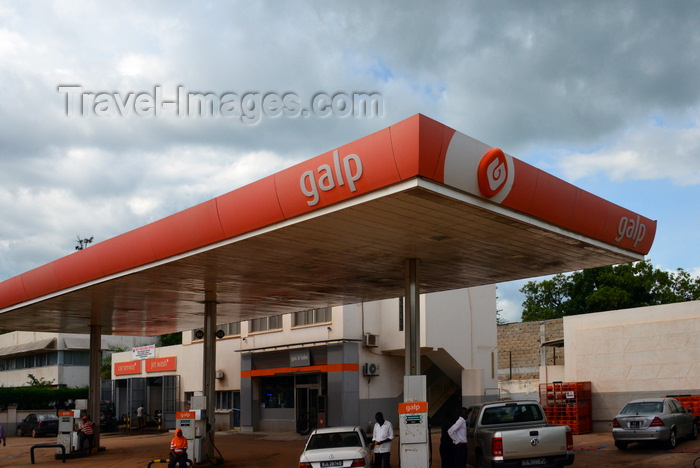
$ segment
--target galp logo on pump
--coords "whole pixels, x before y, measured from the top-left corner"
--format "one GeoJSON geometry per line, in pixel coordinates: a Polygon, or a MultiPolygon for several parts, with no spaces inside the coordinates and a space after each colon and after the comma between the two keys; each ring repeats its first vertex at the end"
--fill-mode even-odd
{"type": "Polygon", "coordinates": [[[347,185],[351,193],[357,190],[355,182],[361,178],[363,170],[362,162],[359,156],[355,154],[350,154],[340,159],[339,150],[333,151],[333,166],[326,164],[320,165],[315,171],[311,170],[302,173],[299,182],[300,188],[303,194],[308,198],[307,203],[310,207],[319,203],[320,199],[320,192],[329,192],[337,187],[347,185]]]}

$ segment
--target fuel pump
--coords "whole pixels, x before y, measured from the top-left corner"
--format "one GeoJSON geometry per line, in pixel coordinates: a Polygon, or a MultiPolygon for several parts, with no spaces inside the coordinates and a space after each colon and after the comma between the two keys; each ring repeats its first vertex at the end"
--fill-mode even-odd
{"type": "Polygon", "coordinates": [[[426,401],[426,378],[423,374],[419,376],[404,376],[404,394],[407,401],[400,403],[398,409],[399,417],[400,463],[402,468],[424,468],[429,466],[430,460],[429,432],[428,421],[428,405],[426,401]]]}
{"type": "Polygon", "coordinates": [[[188,457],[194,465],[202,461],[202,442],[203,438],[206,433],[206,410],[200,409],[195,410],[176,412],[176,427],[182,430],[183,436],[188,442],[188,457]]]}
{"type": "MultiPolygon", "coordinates": [[[[79,419],[81,410],[78,409],[74,410],[65,410],[59,411],[58,415],[59,419],[57,443],[61,445],[65,448],[65,453],[68,454],[77,450],[79,443],[79,438],[78,433],[76,430],[76,419],[79,419]]],[[[60,449],[57,449],[57,453],[62,453],[60,449]]]]}

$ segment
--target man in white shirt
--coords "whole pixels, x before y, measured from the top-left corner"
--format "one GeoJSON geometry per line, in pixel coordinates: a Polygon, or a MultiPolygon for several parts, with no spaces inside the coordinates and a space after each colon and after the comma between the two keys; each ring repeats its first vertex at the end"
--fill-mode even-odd
{"type": "Polygon", "coordinates": [[[455,446],[455,467],[460,468],[465,468],[467,461],[467,426],[466,421],[468,414],[468,410],[464,407],[462,407],[460,416],[454,424],[448,429],[448,433],[452,440],[455,446]]]}
{"type": "Polygon", "coordinates": [[[385,420],[381,412],[377,412],[375,416],[376,422],[374,426],[372,441],[372,446],[374,450],[374,468],[391,468],[390,461],[390,457],[392,442],[394,436],[392,423],[386,420],[385,420]]]}

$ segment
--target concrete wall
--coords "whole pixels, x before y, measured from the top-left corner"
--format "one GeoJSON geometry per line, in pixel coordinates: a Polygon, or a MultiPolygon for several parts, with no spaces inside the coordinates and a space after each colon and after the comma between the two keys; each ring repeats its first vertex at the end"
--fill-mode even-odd
{"type": "Polygon", "coordinates": [[[677,394],[700,394],[700,300],[659,306],[612,311],[564,318],[564,335],[566,346],[566,364],[565,377],[567,381],[591,381],[593,393],[593,417],[595,430],[605,430],[611,426],[609,422],[628,401],[635,398],[652,397],[677,394]]]}
{"type": "Polygon", "coordinates": [[[562,380],[564,373],[555,371],[555,366],[561,368],[565,362],[565,356],[564,349],[560,347],[542,347],[542,343],[563,339],[563,319],[552,319],[554,320],[513,323],[498,325],[498,384],[502,398],[523,399],[539,399],[539,382],[562,380]]]}

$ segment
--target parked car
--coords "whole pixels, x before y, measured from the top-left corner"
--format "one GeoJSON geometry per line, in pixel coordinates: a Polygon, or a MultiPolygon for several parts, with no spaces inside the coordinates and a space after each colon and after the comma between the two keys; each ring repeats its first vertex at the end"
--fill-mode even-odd
{"type": "Polygon", "coordinates": [[[545,468],[562,467],[574,464],[573,436],[569,427],[565,425],[549,424],[546,420],[545,414],[539,402],[530,400],[509,400],[483,403],[470,407],[467,424],[468,464],[477,468],[535,466],[545,468]]]}
{"type": "Polygon", "coordinates": [[[58,418],[56,414],[50,413],[31,413],[24,418],[18,425],[16,431],[16,435],[20,437],[26,435],[30,435],[35,438],[44,435],[52,434],[57,436],[58,432],[58,418]]]}
{"type": "Polygon", "coordinates": [[[328,427],[315,429],[311,434],[300,457],[299,468],[352,467],[370,467],[370,451],[366,434],[359,426],[343,426],[341,427],[328,427]]]}
{"type": "Polygon", "coordinates": [[[631,442],[655,441],[663,443],[669,448],[674,448],[679,438],[688,438],[693,439],[697,438],[698,430],[692,410],[684,408],[680,402],[672,398],[654,398],[652,399],[640,399],[629,402],[612,421],[613,427],[612,431],[616,447],[621,450],[625,450],[631,442]]]}

